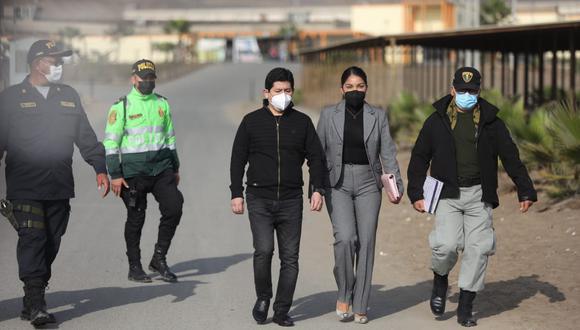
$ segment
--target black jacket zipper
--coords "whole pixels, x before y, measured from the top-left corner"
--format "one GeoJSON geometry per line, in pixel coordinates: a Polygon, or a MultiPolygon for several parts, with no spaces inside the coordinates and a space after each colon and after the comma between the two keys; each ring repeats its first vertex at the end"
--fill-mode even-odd
{"type": "Polygon", "coordinates": [[[281,166],[280,145],[280,124],[281,116],[276,116],[278,117],[275,117],[276,124],[277,140],[277,198],[279,201],[280,197],[280,193],[281,175],[281,166]]]}

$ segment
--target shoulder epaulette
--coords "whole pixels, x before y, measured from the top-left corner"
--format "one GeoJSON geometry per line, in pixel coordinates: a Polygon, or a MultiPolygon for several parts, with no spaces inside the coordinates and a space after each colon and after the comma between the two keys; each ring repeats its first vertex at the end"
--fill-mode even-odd
{"type": "Polygon", "coordinates": [[[121,97],[116,101],[113,103],[114,105],[119,103],[122,102],[126,102],[126,98],[127,100],[126,96],[122,96],[124,97],[121,97]]]}
{"type": "Polygon", "coordinates": [[[167,100],[167,97],[163,96],[159,94],[155,93],[155,95],[159,98],[163,98],[161,99],[167,100]]]}

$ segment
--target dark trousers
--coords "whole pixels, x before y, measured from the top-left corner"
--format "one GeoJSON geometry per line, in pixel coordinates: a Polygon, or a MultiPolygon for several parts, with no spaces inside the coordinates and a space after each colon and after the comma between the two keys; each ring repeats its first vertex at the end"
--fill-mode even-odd
{"type": "Polygon", "coordinates": [[[127,209],[127,220],[125,226],[125,238],[127,249],[127,255],[130,263],[139,263],[141,258],[140,249],[140,240],[143,226],[145,221],[147,204],[147,194],[152,193],[158,203],[161,216],[158,233],[157,246],[165,254],[168,250],[182,215],[183,196],[179,190],[178,190],[174,172],[171,170],[166,170],[157,176],[147,177],[134,177],[126,180],[129,186],[128,189],[123,187],[121,195],[127,209]],[[135,206],[131,206],[130,201],[132,194],[129,192],[134,189],[137,192],[133,194],[135,199],[135,206]]]}
{"type": "Polygon", "coordinates": [[[274,249],[274,231],[277,237],[281,266],[276,297],[273,307],[275,314],[287,314],[291,307],[299,270],[298,261],[302,222],[303,202],[302,198],[278,201],[260,198],[247,193],[247,203],[254,247],[255,251],[253,261],[255,286],[258,299],[269,299],[273,297],[271,274],[271,265],[274,249]]]}
{"type": "Polygon", "coordinates": [[[15,216],[19,222],[28,221],[44,222],[44,229],[32,228],[20,228],[18,232],[17,257],[19,268],[19,277],[23,282],[35,279],[41,279],[47,282],[51,279],[51,267],[58,253],[62,237],[65,233],[68,224],[70,212],[70,206],[69,199],[59,200],[42,201],[36,200],[16,200],[10,201],[15,205],[19,204],[32,206],[39,209],[43,210],[44,216],[17,211],[13,211],[15,216]]]}

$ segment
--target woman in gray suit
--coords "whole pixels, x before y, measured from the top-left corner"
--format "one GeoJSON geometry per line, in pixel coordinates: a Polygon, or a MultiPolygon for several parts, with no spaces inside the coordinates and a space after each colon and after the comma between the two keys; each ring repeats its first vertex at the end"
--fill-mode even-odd
{"type": "MultiPolygon", "coordinates": [[[[357,67],[350,67],[343,72],[341,79],[341,91],[344,99],[336,105],[325,108],[322,112],[317,129],[325,154],[329,178],[326,196],[327,207],[333,227],[335,264],[334,273],[338,288],[336,312],[341,321],[353,320],[358,323],[368,323],[367,310],[371,287],[371,283],[374,260],[376,232],[381,201],[382,173],[394,174],[401,197],[403,192],[403,183],[396,157],[396,147],[390,135],[387,117],[385,111],[373,107],[364,101],[367,89],[367,77],[364,71],[357,67]]],[[[399,204],[400,198],[392,202],[399,204]]]]}

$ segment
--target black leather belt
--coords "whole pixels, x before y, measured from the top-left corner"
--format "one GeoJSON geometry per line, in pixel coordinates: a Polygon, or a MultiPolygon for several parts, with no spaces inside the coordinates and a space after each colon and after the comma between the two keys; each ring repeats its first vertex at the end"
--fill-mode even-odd
{"type": "Polygon", "coordinates": [[[463,178],[459,177],[458,179],[459,187],[469,187],[481,184],[481,179],[479,178],[463,178]]]}

